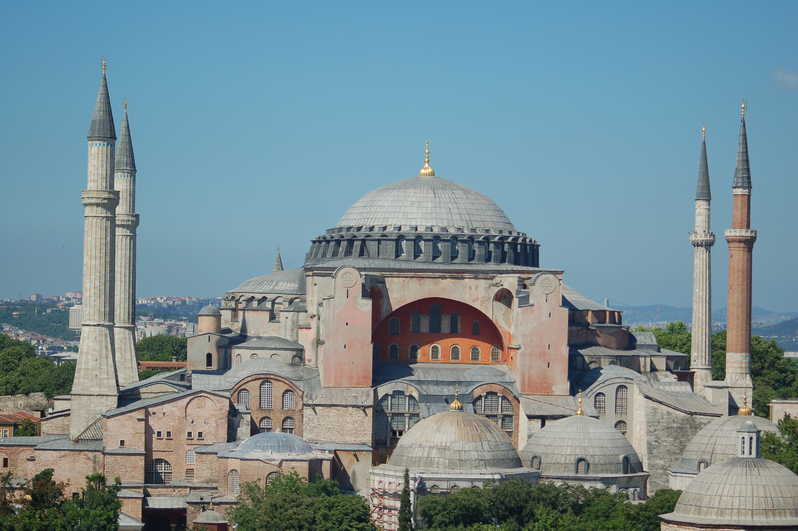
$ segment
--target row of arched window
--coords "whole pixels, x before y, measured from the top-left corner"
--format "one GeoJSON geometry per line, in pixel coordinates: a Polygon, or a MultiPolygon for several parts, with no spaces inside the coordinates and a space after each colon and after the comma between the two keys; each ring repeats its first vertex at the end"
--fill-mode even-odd
{"type": "MultiPolygon", "coordinates": [[[[442,322],[441,308],[439,304],[432,304],[430,311],[427,333],[442,333],[442,322]]],[[[456,313],[448,314],[449,329],[447,333],[460,334],[460,315],[456,313]]],[[[410,333],[422,333],[422,321],[420,313],[412,313],[410,320],[410,333]]],[[[397,317],[391,317],[388,322],[389,335],[397,336],[401,334],[401,320],[397,317]]],[[[477,336],[481,335],[481,328],[479,320],[473,320],[471,327],[471,336],[477,336]]]]}
{"type": "MultiPolygon", "coordinates": [[[[624,385],[619,385],[615,391],[614,411],[616,416],[626,416],[628,412],[628,388],[624,385]]],[[[599,416],[606,415],[607,410],[606,405],[606,395],[602,392],[594,394],[593,405],[596,411],[599,416]]]]}
{"type": "MultiPolygon", "coordinates": [[[[260,385],[259,392],[259,409],[273,409],[273,391],[272,382],[268,380],[264,380],[260,385]]],[[[236,404],[241,409],[250,410],[250,393],[248,389],[240,389],[236,397],[236,404]]],[[[283,392],[282,397],[282,409],[295,409],[295,395],[294,391],[289,389],[283,392]]]]}
{"type": "MultiPolygon", "coordinates": [[[[240,494],[240,475],[238,470],[232,469],[228,474],[228,490],[230,495],[237,498],[240,494]]],[[[279,476],[280,472],[271,472],[265,476],[265,481],[268,486],[270,484],[279,476]]]]}
{"type": "MultiPolygon", "coordinates": [[[[576,460],[574,467],[574,473],[578,475],[586,475],[590,473],[590,464],[588,459],[581,457],[576,460]]],[[[631,462],[629,456],[623,456],[620,463],[618,465],[618,472],[624,474],[628,474],[632,473],[631,462]]],[[[540,456],[533,456],[530,461],[530,467],[534,470],[541,470],[542,464],[542,460],[540,456]]]]}
{"type": "MultiPolygon", "coordinates": [[[[442,349],[440,345],[434,344],[429,347],[428,353],[430,361],[443,361],[442,349]]],[[[449,349],[449,361],[460,361],[462,356],[461,347],[458,345],[452,345],[449,349]]],[[[388,351],[390,361],[400,361],[400,345],[396,344],[390,344],[388,351]]],[[[482,361],[482,352],[480,346],[472,346],[469,351],[469,361],[482,361]]],[[[420,345],[410,345],[408,349],[408,360],[417,362],[420,348],[420,345]]],[[[495,345],[490,348],[490,361],[497,362],[501,360],[501,349],[495,345]]],[[[375,356],[379,357],[379,346],[375,344],[374,348],[375,356]]]]}
{"type": "MultiPolygon", "coordinates": [[[[285,433],[293,434],[295,430],[296,424],[296,420],[292,417],[285,417],[282,422],[281,431],[285,433]]],[[[260,419],[258,426],[260,432],[271,432],[273,429],[273,420],[269,417],[264,417],[260,419]]]]}
{"type": "MultiPolygon", "coordinates": [[[[156,458],[149,462],[147,467],[145,479],[146,483],[155,484],[164,484],[171,483],[173,479],[172,474],[172,465],[167,460],[160,458],[156,458]]],[[[240,495],[240,478],[238,470],[231,470],[228,474],[228,486],[231,495],[236,496],[240,495]]],[[[186,465],[195,465],[195,454],[193,449],[186,451],[185,458],[186,465]]],[[[269,484],[280,474],[277,472],[272,472],[266,476],[266,483],[269,484]]],[[[193,469],[186,468],[186,479],[193,479],[193,469]]]]}

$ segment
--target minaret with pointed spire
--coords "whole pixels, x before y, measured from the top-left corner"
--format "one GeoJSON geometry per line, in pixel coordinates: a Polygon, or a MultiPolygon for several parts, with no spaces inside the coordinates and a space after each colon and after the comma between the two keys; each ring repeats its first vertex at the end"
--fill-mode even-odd
{"type": "Polygon", "coordinates": [[[690,233],[690,242],[693,247],[693,289],[692,324],[691,369],[693,376],[693,388],[695,392],[703,394],[705,385],[711,380],[711,249],[715,241],[715,235],[711,232],[710,211],[711,198],[706,141],[706,128],[702,128],[697,187],[695,198],[695,218],[694,231],[690,233]]]}
{"type": "Polygon", "coordinates": [[[114,306],[115,212],[119,196],[113,189],[114,167],[114,155],[116,136],[106,76],[106,62],[103,60],[100,85],[88,134],[88,185],[81,195],[84,211],[83,300],[83,317],[78,358],[72,389],[70,421],[70,437],[75,439],[104,412],[117,406],[118,391],[114,352],[114,306]]]}
{"type": "Polygon", "coordinates": [[[281,255],[280,249],[278,247],[277,252],[277,253],[275,257],[275,261],[273,265],[272,272],[277,272],[284,271],[284,267],[281,255]]]}
{"type": "Polygon", "coordinates": [[[139,216],[135,211],[135,182],[137,173],[128,116],[127,101],[123,104],[124,112],[120,135],[116,148],[114,186],[119,195],[119,202],[116,209],[115,274],[115,289],[116,293],[114,334],[115,340],[115,355],[119,387],[123,387],[138,382],[138,374],[135,349],[136,239],[136,232],[139,222],[139,216]]]}
{"type": "Polygon", "coordinates": [[[726,371],[725,379],[735,406],[739,405],[744,396],[750,396],[752,389],[750,364],[752,289],[752,251],[758,233],[750,228],[750,213],[751,183],[746,124],[746,105],[744,101],[740,107],[740,125],[736,168],[732,187],[733,201],[732,226],[726,231],[725,236],[729,250],[727,318],[726,371]]]}

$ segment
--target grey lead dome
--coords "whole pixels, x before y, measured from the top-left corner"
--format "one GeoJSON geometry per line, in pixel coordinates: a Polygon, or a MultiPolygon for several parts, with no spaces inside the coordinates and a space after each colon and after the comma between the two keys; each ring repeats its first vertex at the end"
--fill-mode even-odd
{"type": "Polygon", "coordinates": [[[419,176],[387,184],[367,193],[350,207],[339,221],[335,227],[384,226],[418,226],[461,227],[468,231],[472,229],[487,229],[492,232],[515,232],[515,228],[503,210],[490,198],[466,186],[434,176],[419,176]]]}

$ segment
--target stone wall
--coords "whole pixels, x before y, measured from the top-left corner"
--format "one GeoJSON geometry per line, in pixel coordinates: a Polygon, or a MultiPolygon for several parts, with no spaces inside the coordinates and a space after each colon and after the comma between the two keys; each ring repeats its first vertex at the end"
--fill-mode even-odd
{"type": "Polygon", "coordinates": [[[307,406],[304,411],[304,438],[309,441],[318,442],[360,443],[372,445],[373,407],[335,406],[320,406],[307,406]]]}
{"type": "Polygon", "coordinates": [[[47,399],[44,393],[38,392],[37,393],[10,395],[0,396],[0,412],[7,413],[12,413],[22,411],[32,413],[42,411],[48,408],[50,403],[47,399]]]}

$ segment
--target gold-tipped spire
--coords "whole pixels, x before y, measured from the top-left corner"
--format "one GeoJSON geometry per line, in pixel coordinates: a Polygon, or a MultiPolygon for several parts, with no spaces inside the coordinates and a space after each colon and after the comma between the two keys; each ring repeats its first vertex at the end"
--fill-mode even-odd
{"type": "Polygon", "coordinates": [[[435,176],[435,171],[430,165],[430,141],[426,141],[425,145],[424,154],[424,163],[423,167],[419,170],[419,176],[429,177],[430,176],[435,176]]]}
{"type": "Polygon", "coordinates": [[[748,405],[748,400],[747,393],[744,393],[742,399],[742,406],[738,408],[738,416],[751,416],[753,412],[751,408],[748,405]]]}
{"type": "Polygon", "coordinates": [[[701,137],[702,139],[706,139],[707,129],[705,126],[702,126],[701,129],[701,137]]]}
{"type": "Polygon", "coordinates": [[[577,395],[577,400],[578,406],[575,415],[579,416],[583,416],[584,415],[583,404],[583,396],[581,392],[580,391],[577,395]]]}
{"type": "Polygon", "coordinates": [[[455,393],[455,397],[449,405],[450,412],[451,411],[463,411],[463,406],[461,402],[459,401],[457,393],[456,395],[455,393]]]}
{"type": "Polygon", "coordinates": [[[747,102],[744,100],[742,100],[740,106],[740,115],[741,119],[745,118],[747,110],[747,102]]]}

